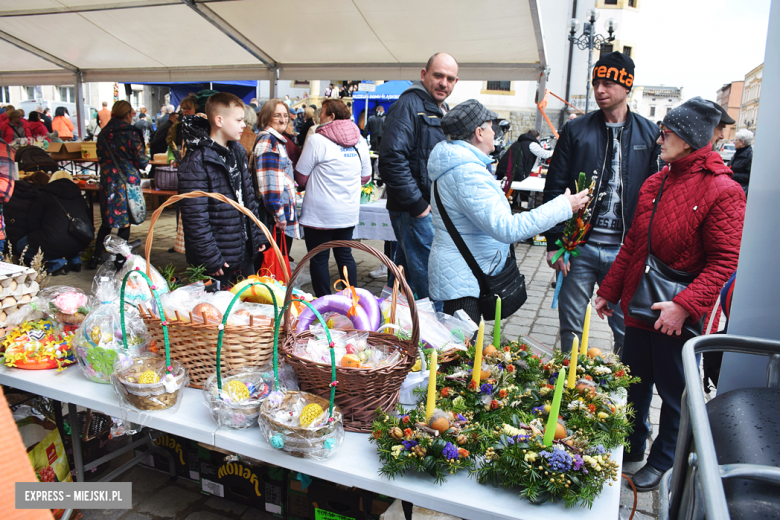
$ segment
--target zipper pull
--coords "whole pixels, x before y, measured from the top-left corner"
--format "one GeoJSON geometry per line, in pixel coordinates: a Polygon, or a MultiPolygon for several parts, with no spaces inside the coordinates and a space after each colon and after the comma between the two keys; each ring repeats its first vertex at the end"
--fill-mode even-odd
{"type": "Polygon", "coordinates": [[[646,265],[645,270],[645,274],[649,273],[650,269],[651,269],[649,265],[646,265]]]}

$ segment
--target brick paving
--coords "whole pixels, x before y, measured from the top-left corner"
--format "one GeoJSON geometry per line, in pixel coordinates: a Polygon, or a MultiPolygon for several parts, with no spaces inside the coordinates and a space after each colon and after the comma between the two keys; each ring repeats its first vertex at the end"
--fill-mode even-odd
{"type": "MultiPolygon", "coordinates": [[[[134,510],[128,512],[119,510],[92,510],[83,512],[85,519],[155,520],[165,518],[181,520],[217,520],[236,517],[245,520],[265,518],[265,512],[204,496],[198,496],[193,484],[181,481],[171,484],[152,470],[135,467],[120,478],[144,483],[154,477],[160,485],[156,492],[144,491],[148,486],[136,489],[138,502],[134,496],[134,510]]],[[[546,264],[544,247],[516,244],[516,254],[519,267],[526,279],[528,298],[522,309],[503,323],[503,333],[509,337],[527,335],[545,345],[560,348],[557,310],[551,310],[553,291],[553,272],[546,264]]],[[[151,255],[153,266],[162,267],[171,263],[180,271],[187,267],[184,255],[168,252],[174,243],[176,222],[172,211],[166,211],[155,226],[151,255]]],[[[368,273],[378,266],[378,260],[365,252],[353,250],[358,270],[358,285],[378,295],[385,281],[372,279],[368,273]]],[[[594,315],[592,320],[590,345],[605,351],[612,351],[612,333],[607,323],[594,315]]],[[[659,492],[638,493],[636,520],[657,517],[659,492]]],[[[91,290],[93,271],[80,272],[54,278],[49,285],[73,285],[87,291],[91,290]]],[[[627,519],[633,504],[633,492],[622,478],[620,516],[627,519]]],[[[132,228],[131,240],[140,239],[144,242],[136,251],[143,255],[149,223],[148,218],[144,225],[132,228]]],[[[653,426],[653,438],[657,435],[661,401],[655,394],[651,407],[650,419],[653,426]]],[[[301,260],[307,251],[303,242],[299,240],[292,245],[291,258],[301,260]]],[[[641,467],[641,463],[628,463],[623,466],[624,473],[631,475],[641,467]]],[[[338,280],[335,263],[331,255],[331,281],[338,280]]],[[[384,244],[378,241],[363,241],[381,251],[384,244]]],[[[311,292],[311,284],[305,282],[300,288],[311,292]]]]}

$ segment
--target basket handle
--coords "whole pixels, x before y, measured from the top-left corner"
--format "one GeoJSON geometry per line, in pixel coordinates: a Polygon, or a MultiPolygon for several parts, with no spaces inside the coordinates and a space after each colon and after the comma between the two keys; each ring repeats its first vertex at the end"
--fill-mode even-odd
{"type": "MultiPolygon", "coordinates": [[[[281,253],[273,237],[267,228],[257,218],[250,210],[229,199],[223,195],[218,193],[209,193],[202,191],[194,191],[173,196],[162,203],[152,215],[145,245],[145,255],[147,266],[146,274],[151,278],[151,269],[150,256],[154,232],[154,226],[165,208],[181,200],[186,199],[204,197],[209,197],[228,204],[251,219],[260,229],[269,241],[281,265],[285,264],[281,253]]],[[[289,275],[285,269],[285,282],[289,282],[289,275]]]]}
{"type": "MultiPolygon", "coordinates": [[[[331,376],[329,408],[329,420],[332,421],[336,387],[337,381],[334,345],[328,328],[324,319],[314,306],[303,300],[295,300],[304,304],[313,312],[324,328],[328,342],[331,360],[331,376]]],[[[293,302],[293,300],[287,301],[278,315],[274,327],[274,350],[273,357],[275,385],[275,390],[279,391],[278,368],[278,346],[281,321],[279,317],[289,309],[293,302]]]]}
{"type": "MultiPolygon", "coordinates": [[[[345,241],[337,240],[322,244],[309,251],[298,264],[290,277],[285,298],[284,317],[285,330],[289,333],[291,324],[289,308],[287,304],[291,301],[294,282],[308,261],[317,254],[323,251],[339,247],[347,247],[357,249],[368,253],[374,256],[384,264],[394,275],[405,295],[409,306],[412,321],[411,344],[413,351],[408,354],[414,358],[420,338],[420,330],[419,319],[414,299],[414,295],[398,267],[387,257],[383,253],[372,247],[356,241],[345,241]]],[[[294,300],[299,303],[303,300],[294,300]]]]}
{"type": "Polygon", "coordinates": [[[123,280],[120,293],[120,315],[122,334],[123,347],[127,350],[128,346],[125,319],[125,312],[124,308],[125,300],[125,293],[127,281],[132,274],[137,274],[144,278],[147,282],[160,312],[163,333],[165,352],[165,369],[167,373],[172,373],[170,357],[170,348],[167,324],[167,318],[163,309],[156,287],[152,282],[148,275],[136,268],[136,270],[130,271],[126,274],[123,280]]]}
{"type": "Polygon", "coordinates": [[[274,308],[274,318],[277,322],[279,313],[276,298],[270,286],[264,283],[258,282],[253,282],[245,286],[239,291],[235,295],[228,306],[224,315],[222,323],[219,328],[216,356],[216,368],[218,389],[222,391],[221,364],[221,354],[223,342],[224,330],[227,325],[227,321],[230,313],[234,305],[240,298],[243,293],[252,286],[261,285],[267,287],[271,296],[274,308]]]}

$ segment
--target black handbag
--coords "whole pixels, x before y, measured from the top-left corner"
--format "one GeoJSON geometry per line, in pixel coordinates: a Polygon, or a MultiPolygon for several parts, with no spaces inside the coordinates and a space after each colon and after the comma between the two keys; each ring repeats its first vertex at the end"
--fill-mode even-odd
{"type": "Polygon", "coordinates": [[[503,268],[497,275],[486,275],[481,269],[448,215],[441,201],[435,181],[433,186],[435,201],[439,209],[440,215],[450,236],[476,278],[480,286],[479,309],[482,316],[489,320],[494,318],[495,314],[497,297],[502,297],[501,318],[503,319],[512,315],[526,302],[527,296],[524,276],[519,271],[516,260],[514,247],[510,244],[510,252],[503,268]]]}
{"type": "MultiPolygon", "coordinates": [[[[637,288],[628,306],[628,314],[633,318],[651,325],[654,325],[660,316],[660,311],[651,308],[653,304],[661,302],[670,301],[698,277],[699,273],[689,273],[673,269],[669,267],[652,254],[651,245],[652,224],[655,213],[661,198],[666,178],[665,175],[654,203],[654,207],[651,215],[647,241],[648,245],[648,253],[644,269],[637,288]]],[[[705,317],[703,315],[700,320],[694,323],[687,318],[681,330],[681,337],[690,338],[702,335],[705,317]]]]}
{"type": "Polygon", "coordinates": [[[71,217],[68,212],[58,199],[54,194],[52,197],[62,209],[69,220],[68,233],[75,238],[83,242],[90,243],[94,238],[94,231],[91,225],[87,224],[83,219],[71,217]]]}

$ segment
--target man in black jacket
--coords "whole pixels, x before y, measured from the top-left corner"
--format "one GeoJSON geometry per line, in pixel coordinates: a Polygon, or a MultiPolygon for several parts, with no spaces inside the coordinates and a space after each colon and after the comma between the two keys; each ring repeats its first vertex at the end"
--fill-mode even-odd
{"type": "Polygon", "coordinates": [[[732,179],[741,185],[746,195],[748,194],[749,182],[751,172],[753,153],[752,145],[754,137],[753,132],[747,129],[741,129],[736,134],[734,143],[736,150],[731,162],[730,166],[733,172],[732,179]]]}
{"type": "MultiPolygon", "coordinates": [[[[549,167],[544,193],[544,202],[551,200],[569,188],[573,189],[580,172],[584,172],[596,182],[589,221],[593,229],[586,236],[587,244],[577,247],[580,255],[565,262],[562,255],[553,266],[549,263],[561,245],[563,223],[546,232],[549,265],[564,276],[559,301],[561,348],[564,352],[570,351],[574,335],[581,336],[584,317],[596,283],[601,283],[615,259],[632,222],[641,186],[648,177],[659,170],[660,145],[656,143],[659,133],[658,125],[632,112],[628,109],[627,96],[634,82],[634,62],[621,52],[613,52],[602,57],[594,66],[592,80],[594,94],[599,110],[569,121],[562,130],[549,167]]],[[[614,352],[621,354],[625,327],[620,306],[610,304],[613,314],[609,321],[615,340],[614,352]]]]}
{"type": "MultiPolygon", "coordinates": [[[[208,121],[197,115],[186,116],[182,119],[183,135],[189,151],[180,164],[178,171],[178,190],[180,194],[195,191],[219,193],[249,210],[257,217],[259,210],[254,188],[247,166],[246,151],[238,142],[246,125],[243,121],[244,104],[237,96],[227,93],[218,93],[209,97],[205,108],[208,121]]],[[[204,265],[207,273],[224,285],[234,283],[239,276],[246,277],[254,273],[254,258],[258,251],[264,250],[268,242],[257,226],[242,213],[230,205],[211,198],[199,197],[180,201],[187,260],[190,265],[204,265]]]]}
{"type": "MultiPolygon", "coordinates": [[[[458,65],[453,57],[444,53],[437,53],[430,58],[421,73],[421,82],[412,84],[389,109],[379,152],[379,173],[387,188],[387,206],[398,244],[395,259],[396,264],[404,266],[407,281],[418,299],[428,297],[428,260],[434,234],[430,203],[430,182],[427,172],[427,163],[430,153],[436,144],[445,139],[440,120],[449,109],[445,102],[457,82],[458,65]]],[[[440,311],[441,303],[436,301],[436,306],[440,311]]]]}
{"type": "Polygon", "coordinates": [[[375,114],[368,118],[368,122],[363,132],[364,137],[370,136],[370,142],[371,150],[378,151],[380,147],[385,124],[385,113],[383,105],[378,105],[376,108],[375,114]]]}

